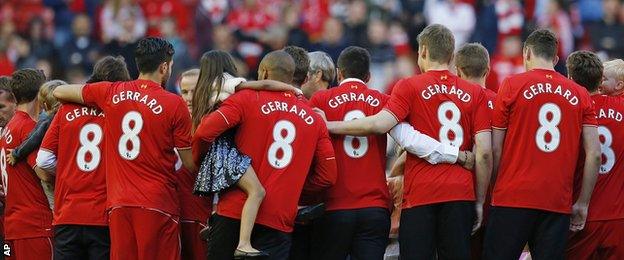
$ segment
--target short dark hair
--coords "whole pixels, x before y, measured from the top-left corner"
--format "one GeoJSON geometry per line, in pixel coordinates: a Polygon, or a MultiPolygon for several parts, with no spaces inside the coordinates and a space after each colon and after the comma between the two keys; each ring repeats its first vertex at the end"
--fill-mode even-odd
{"type": "Polygon", "coordinates": [[[524,44],[524,48],[529,48],[533,53],[536,56],[544,59],[551,60],[555,58],[557,54],[558,44],[558,40],[555,34],[549,30],[545,29],[539,29],[534,31],[529,35],[524,44]]]}
{"type": "Polygon", "coordinates": [[[120,81],[130,81],[131,79],[124,58],[121,56],[114,57],[112,56],[106,56],[96,62],[93,69],[93,73],[86,83],[91,83],[105,81],[113,82],[120,81]]]}
{"type": "Polygon", "coordinates": [[[175,52],[172,44],[169,42],[161,38],[152,37],[148,37],[140,40],[137,44],[135,51],[135,58],[139,72],[142,73],[151,73],[155,72],[162,63],[171,61],[175,52]]]}
{"type": "Polygon", "coordinates": [[[38,70],[32,69],[21,69],[14,72],[11,76],[11,89],[15,96],[18,104],[27,103],[33,101],[37,97],[39,90],[40,86],[47,80],[43,72],[38,70]]]}
{"type": "Polygon", "coordinates": [[[438,24],[433,24],[428,26],[417,36],[417,40],[419,47],[426,46],[429,52],[429,59],[432,61],[446,64],[450,63],[453,56],[455,44],[455,40],[453,35],[451,31],[446,27],[442,25],[438,24]]]}
{"type": "Polygon", "coordinates": [[[341,52],[337,61],[337,67],[340,72],[344,78],[356,78],[362,80],[367,80],[370,74],[370,60],[371,60],[369,52],[365,49],[360,47],[354,46],[349,46],[341,52]]]}
{"type": "Polygon", "coordinates": [[[7,99],[11,102],[16,102],[15,96],[14,95],[11,89],[11,78],[7,76],[0,76],[0,94],[1,96],[4,92],[5,93],[8,95],[7,99]]]}
{"type": "Polygon", "coordinates": [[[479,78],[485,76],[488,70],[489,66],[489,55],[487,49],[478,43],[470,43],[462,46],[457,52],[455,59],[455,63],[456,67],[469,77],[474,78],[479,78]]]}
{"type": "Polygon", "coordinates": [[[295,62],[295,71],[293,77],[293,83],[298,85],[302,85],[305,81],[310,65],[310,60],[306,50],[300,47],[296,46],[288,46],[282,49],[291,56],[295,62]]]}
{"type": "Polygon", "coordinates": [[[578,84],[586,88],[590,92],[595,92],[602,83],[603,75],[603,64],[597,55],[588,51],[575,51],[567,58],[566,65],[569,77],[578,84]]]}

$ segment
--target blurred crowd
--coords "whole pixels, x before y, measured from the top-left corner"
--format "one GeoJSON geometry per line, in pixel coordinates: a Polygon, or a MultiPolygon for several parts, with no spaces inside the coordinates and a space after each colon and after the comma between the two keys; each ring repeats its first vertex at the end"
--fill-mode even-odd
{"type": "MultiPolygon", "coordinates": [[[[522,63],[522,40],[526,32],[535,27],[548,28],[557,34],[560,42],[559,57],[566,57],[574,50],[583,49],[596,51],[604,59],[624,57],[624,4],[618,0],[400,0],[0,0],[0,75],[8,75],[14,70],[27,67],[35,67],[44,71],[49,78],[59,78],[75,83],[83,83],[91,72],[93,63],[102,55],[120,55],[126,58],[132,76],[138,75],[133,58],[134,42],[145,36],[161,36],[173,43],[176,50],[174,61],[174,76],[189,68],[196,67],[201,53],[214,49],[229,51],[236,59],[240,76],[255,78],[257,65],[264,54],[290,45],[300,46],[310,51],[326,51],[335,61],[343,47],[357,45],[367,48],[372,55],[371,80],[369,86],[387,93],[397,79],[419,72],[413,56],[417,47],[416,36],[427,24],[438,23],[449,27],[456,37],[456,47],[468,42],[481,42],[488,50],[492,59],[492,71],[487,82],[488,88],[496,90],[499,82],[508,75],[524,70],[522,63]]],[[[176,81],[172,80],[168,89],[176,91],[176,81]]],[[[561,72],[565,69],[562,65],[557,67],[561,72]]]]}

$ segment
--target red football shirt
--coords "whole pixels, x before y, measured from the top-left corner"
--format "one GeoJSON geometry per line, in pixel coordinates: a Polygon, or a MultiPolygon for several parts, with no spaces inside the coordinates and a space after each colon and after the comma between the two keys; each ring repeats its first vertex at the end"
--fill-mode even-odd
{"type": "Polygon", "coordinates": [[[106,197],[106,176],[103,145],[104,130],[104,115],[99,109],[68,103],[60,107],[51,124],[44,138],[40,149],[47,150],[57,156],[57,168],[54,197],[55,201],[53,225],[90,225],[107,226],[106,197]]]}
{"type": "Polygon", "coordinates": [[[107,160],[107,187],[108,203],[110,207],[129,206],[161,210],[174,215],[179,215],[179,201],[177,191],[177,180],[174,167],[177,157],[173,149],[190,149],[191,119],[186,105],[182,98],[165,90],[157,83],[147,80],[136,80],[127,82],[102,82],[86,85],[83,89],[83,99],[85,103],[99,107],[104,111],[106,127],[105,134],[105,153],[107,160]]]}
{"type": "MultiPolygon", "coordinates": [[[[385,109],[392,113],[399,122],[405,119],[417,130],[436,139],[440,142],[458,147],[462,150],[471,150],[474,144],[474,137],[478,132],[491,131],[490,119],[492,114],[487,107],[487,98],[483,88],[458,77],[447,71],[432,71],[399,81],[396,85],[385,109]]],[[[403,208],[407,208],[436,203],[452,201],[475,201],[473,173],[457,164],[445,164],[431,165],[426,161],[408,153],[405,169],[404,185],[404,199],[403,208]]]]}
{"type": "Polygon", "coordinates": [[[16,111],[14,116],[3,130],[2,139],[0,142],[0,169],[2,176],[2,180],[6,201],[4,212],[4,217],[5,239],[10,240],[40,237],[51,237],[52,212],[42,187],[39,179],[33,169],[36,165],[36,152],[31,152],[24,161],[21,161],[14,166],[9,165],[6,160],[8,149],[14,149],[20,145],[34,128],[36,124],[28,114],[22,111],[16,111]]]}
{"type": "Polygon", "coordinates": [[[487,101],[487,105],[490,110],[493,110],[494,108],[494,104],[496,97],[497,93],[489,89],[485,88],[484,89],[486,96],[487,101]]]}
{"type": "Polygon", "coordinates": [[[492,199],[492,206],[528,208],[563,213],[570,213],[572,204],[572,191],[576,164],[579,154],[582,130],[583,125],[596,125],[596,116],[588,91],[577,84],[554,71],[538,69],[508,77],[500,87],[494,107],[493,128],[507,129],[492,199]]]}
{"type": "MultiPolygon", "coordinates": [[[[335,185],[328,189],[325,201],[327,210],[355,209],[359,208],[376,207],[388,208],[390,201],[385,172],[386,164],[386,134],[363,137],[359,137],[340,135],[332,135],[332,142],[336,156],[338,174],[335,185]]],[[[363,81],[355,79],[347,79],[337,87],[318,92],[310,99],[310,106],[319,108],[324,111],[328,121],[346,121],[373,115],[379,112],[387,102],[389,97],[375,90],[369,89],[363,81]]]]}
{"type": "MultiPolygon", "coordinates": [[[[588,221],[597,221],[619,219],[624,218],[624,139],[620,138],[624,136],[624,96],[617,96],[593,95],[591,97],[594,102],[598,123],[598,130],[600,137],[602,156],[602,161],[596,185],[593,192],[589,206],[588,221]]],[[[582,176],[582,171],[576,174],[582,176]]],[[[578,192],[581,189],[574,189],[578,192]]]]}
{"type": "Polygon", "coordinates": [[[207,221],[212,212],[212,196],[208,197],[201,197],[193,194],[193,189],[197,175],[190,172],[182,165],[182,161],[178,159],[176,163],[176,175],[178,183],[178,192],[180,203],[180,219],[183,221],[194,221],[204,223],[207,221]]]}
{"type": "MultiPolygon", "coordinates": [[[[266,195],[258,212],[256,223],[285,232],[291,232],[297,211],[297,205],[303,188],[305,193],[323,190],[335,182],[336,172],[334,153],[325,122],[306,103],[290,93],[242,90],[229,97],[218,110],[203,118],[193,137],[193,153],[196,163],[205,153],[209,143],[229,128],[238,126],[235,141],[239,150],[252,158],[252,165],[266,191],[266,195]],[[314,158],[315,168],[308,174],[314,158]]],[[[220,194],[216,212],[223,216],[240,219],[241,211],[247,195],[239,188],[220,194]]]]}

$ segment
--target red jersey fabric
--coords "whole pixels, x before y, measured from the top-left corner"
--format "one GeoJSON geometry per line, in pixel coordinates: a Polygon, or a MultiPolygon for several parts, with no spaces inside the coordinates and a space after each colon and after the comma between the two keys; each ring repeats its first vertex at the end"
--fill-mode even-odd
{"type": "MultiPolygon", "coordinates": [[[[302,190],[307,193],[318,192],[334,184],[336,177],[336,168],[333,148],[323,119],[314,112],[307,103],[290,93],[243,90],[236,93],[223,102],[218,110],[203,118],[193,137],[193,157],[197,163],[207,149],[209,143],[229,128],[238,126],[235,141],[239,150],[252,158],[252,166],[266,191],[266,195],[258,212],[256,223],[285,232],[292,232],[298,203],[302,190]],[[315,164],[309,175],[308,173],[314,159],[315,164]]],[[[231,218],[240,219],[242,207],[246,199],[246,194],[239,188],[220,194],[217,214],[231,218]]]]}
{"type": "MultiPolygon", "coordinates": [[[[483,88],[460,78],[445,70],[440,71],[429,71],[423,74],[404,79],[397,83],[385,109],[392,113],[400,123],[404,118],[417,130],[436,139],[440,142],[458,147],[462,150],[471,150],[474,144],[474,137],[478,132],[491,131],[490,118],[490,112],[487,107],[487,98],[483,88]]],[[[436,203],[454,201],[475,201],[473,173],[456,164],[447,164],[431,165],[426,161],[408,153],[405,168],[404,186],[405,190],[403,208],[407,208],[436,203]]]]}
{"type": "Polygon", "coordinates": [[[106,172],[104,158],[104,115],[99,109],[69,103],[61,106],[52,121],[43,141],[40,149],[47,150],[57,156],[57,168],[54,195],[55,204],[53,225],[93,225],[104,226],[108,225],[106,206],[106,172]]]}
{"type": "MultiPolygon", "coordinates": [[[[591,97],[594,102],[595,110],[597,115],[598,127],[600,138],[602,154],[602,163],[600,168],[598,178],[591,199],[589,206],[588,221],[596,221],[620,219],[624,218],[624,139],[620,138],[624,136],[624,96],[617,96],[593,95],[591,97]]],[[[582,171],[577,173],[577,176],[582,177],[582,171]]],[[[580,187],[574,191],[580,192],[580,187]]],[[[582,178],[579,178],[579,185],[582,178]]]]}
{"type": "Polygon", "coordinates": [[[498,95],[493,90],[486,88],[484,88],[485,93],[486,95],[488,109],[489,108],[492,112],[494,108],[494,103],[496,99],[496,95],[498,95]]]}
{"type": "Polygon", "coordinates": [[[33,169],[36,165],[36,153],[34,152],[29,154],[25,161],[21,161],[14,166],[9,165],[6,160],[8,153],[7,149],[13,149],[17,147],[24,141],[35,126],[35,122],[26,112],[20,111],[16,111],[14,116],[9,122],[3,130],[2,138],[0,142],[0,169],[2,176],[2,180],[4,191],[6,195],[6,203],[4,211],[5,220],[4,225],[5,231],[4,235],[6,240],[11,240],[41,237],[51,237],[52,213],[39,179],[33,169]]]}
{"type": "Polygon", "coordinates": [[[165,90],[157,83],[147,80],[137,80],[127,82],[100,82],[86,85],[82,92],[84,103],[102,108],[106,116],[105,121],[107,126],[104,134],[106,158],[111,158],[107,163],[107,187],[108,203],[110,207],[128,206],[148,208],[161,210],[179,217],[179,201],[177,191],[177,180],[174,167],[177,157],[173,149],[190,149],[191,120],[185,103],[182,98],[165,90]]]}
{"type": "Polygon", "coordinates": [[[588,91],[555,71],[536,69],[528,72],[509,77],[503,83],[498,93],[494,107],[493,128],[507,129],[496,182],[493,192],[492,206],[528,208],[563,213],[570,213],[572,204],[572,191],[576,164],[579,154],[582,129],[583,125],[596,125],[596,115],[588,91]]]}
{"type": "MultiPolygon", "coordinates": [[[[332,142],[336,156],[338,174],[335,185],[328,189],[325,201],[327,210],[355,209],[359,208],[376,207],[389,208],[390,198],[385,174],[386,160],[386,148],[387,138],[385,134],[359,137],[340,135],[332,135],[332,142]]],[[[324,111],[328,121],[346,121],[373,115],[381,111],[388,100],[387,96],[375,90],[369,89],[363,81],[348,78],[337,87],[318,92],[311,98],[310,105],[324,111]]]]}
{"type": "Polygon", "coordinates": [[[194,174],[187,170],[182,164],[181,160],[178,160],[176,164],[176,175],[178,182],[178,192],[180,203],[180,219],[184,221],[196,221],[201,223],[205,223],[211,214],[212,210],[212,196],[208,197],[201,197],[193,194],[193,189],[197,174],[194,174]]]}

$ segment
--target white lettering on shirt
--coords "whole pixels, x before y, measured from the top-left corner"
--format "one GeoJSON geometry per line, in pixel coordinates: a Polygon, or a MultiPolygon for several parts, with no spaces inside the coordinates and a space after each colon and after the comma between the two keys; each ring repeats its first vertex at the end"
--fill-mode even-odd
{"type": "Polygon", "coordinates": [[[65,116],[67,121],[70,122],[80,117],[85,116],[93,116],[104,117],[104,116],[103,112],[99,111],[100,110],[93,108],[84,107],[80,108],[77,108],[71,111],[67,112],[65,116]]]}
{"type": "Polygon", "coordinates": [[[537,83],[532,85],[522,93],[525,99],[529,100],[540,94],[547,93],[556,94],[561,96],[568,101],[571,105],[576,106],[580,100],[574,95],[573,95],[571,91],[559,85],[555,87],[550,83],[537,83]]]}
{"type": "Polygon", "coordinates": [[[603,118],[612,119],[616,121],[621,122],[623,119],[623,114],[613,109],[608,109],[600,108],[598,112],[598,114],[597,118],[603,118]]]}
{"type": "Polygon", "coordinates": [[[122,91],[117,94],[113,95],[112,100],[113,104],[117,104],[121,102],[126,100],[135,101],[143,104],[147,106],[151,109],[153,113],[157,115],[161,113],[163,109],[161,105],[154,99],[149,97],[147,94],[143,94],[139,92],[131,91],[122,91]]]}
{"type": "Polygon", "coordinates": [[[362,93],[357,94],[357,93],[350,92],[348,93],[344,93],[340,95],[338,95],[328,101],[328,105],[332,108],[335,108],[339,106],[348,102],[365,102],[374,107],[376,107],[380,105],[380,100],[371,96],[372,95],[365,95],[362,93]]]}
{"type": "Polygon", "coordinates": [[[270,101],[261,106],[261,112],[266,115],[276,111],[288,112],[294,114],[302,119],[306,124],[310,125],[314,123],[314,118],[310,115],[307,112],[304,108],[300,108],[295,105],[289,106],[289,104],[285,102],[275,101],[270,101]]]}
{"type": "Polygon", "coordinates": [[[434,85],[429,85],[426,89],[421,92],[421,96],[426,100],[430,99],[434,96],[438,94],[445,94],[457,96],[459,100],[466,103],[470,102],[471,98],[470,94],[457,87],[453,85],[449,87],[443,84],[437,85],[439,84],[432,84],[434,85]]]}

